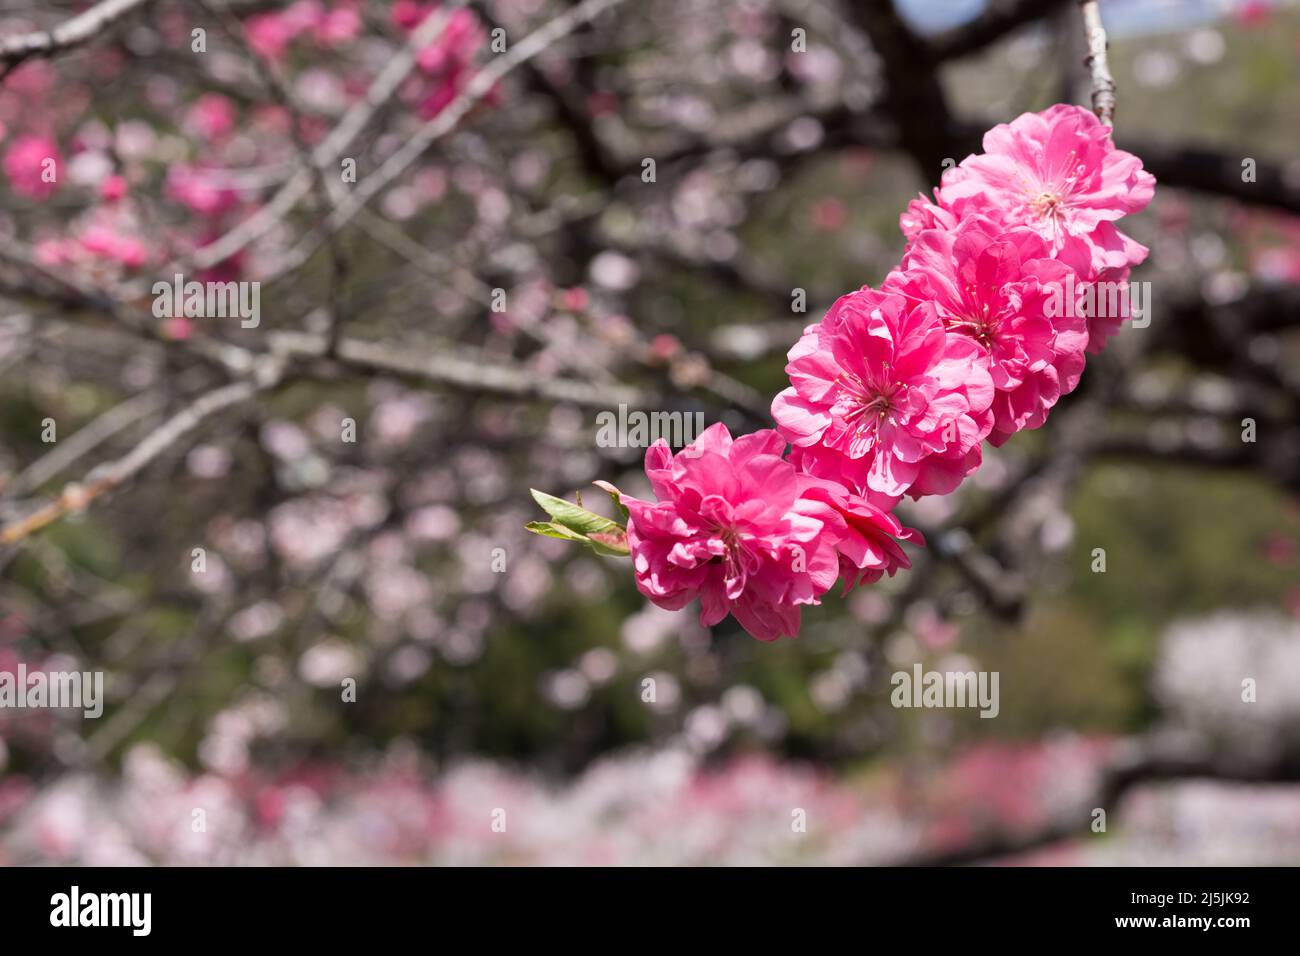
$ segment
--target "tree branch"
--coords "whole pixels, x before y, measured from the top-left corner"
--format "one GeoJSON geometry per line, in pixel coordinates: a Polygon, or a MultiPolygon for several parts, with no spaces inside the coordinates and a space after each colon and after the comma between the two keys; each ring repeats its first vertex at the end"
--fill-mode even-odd
{"type": "Polygon", "coordinates": [[[954,156],[952,118],[937,70],[930,67],[928,46],[906,23],[898,13],[892,0],[857,0],[850,8],[852,16],[869,36],[874,49],[884,65],[886,85],[884,105],[897,128],[900,146],[912,157],[925,181],[936,184],[943,169],[943,159],[954,156]]]}
{"type": "Polygon", "coordinates": [[[80,483],[69,484],[56,499],[24,518],[0,529],[0,545],[12,545],[71,513],[83,510],[93,501],[123,484],[141,471],[165,451],[214,414],[242,402],[280,381],[280,368],[268,367],[258,376],[229,384],[207,393],[171,417],[151,433],[126,455],[114,462],[96,468],[80,483]]]}
{"type": "MultiPolygon", "coordinates": [[[[463,4],[463,0],[450,0],[416,29],[405,46],[392,58],[370,86],[364,99],[354,104],[313,153],[314,165],[322,168],[335,162],[376,113],[397,91],[416,65],[418,52],[442,33],[455,10],[463,4]]],[[[201,248],[191,256],[193,267],[200,270],[210,268],[233,256],[277,226],[309,192],[314,179],[314,173],[309,169],[300,171],[272,197],[269,203],[213,242],[201,248]]],[[[168,275],[177,264],[173,264],[160,272],[168,275]]]]}
{"type": "Polygon", "coordinates": [[[1067,0],[994,0],[986,4],[982,12],[969,22],[930,37],[927,44],[931,60],[936,63],[959,58],[982,50],[1023,25],[1045,17],[1064,4],[1067,0]]]}
{"type": "Polygon", "coordinates": [[[1089,51],[1086,63],[1090,70],[1092,87],[1091,94],[1093,111],[1106,127],[1113,127],[1116,104],[1116,85],[1110,72],[1107,55],[1108,43],[1097,0],[1079,0],[1089,51]]]}
{"type": "MultiPolygon", "coordinates": [[[[334,358],[341,366],[371,372],[383,372],[468,391],[521,399],[536,398],[598,408],[616,408],[620,404],[637,405],[647,403],[647,396],[635,389],[620,385],[601,385],[564,378],[543,378],[525,367],[488,362],[476,354],[456,355],[445,349],[424,356],[414,355],[410,351],[353,338],[339,340],[334,358]]],[[[271,341],[272,351],[291,359],[327,359],[327,337],[303,333],[287,332],[274,335],[271,341]]]]}
{"type": "Polygon", "coordinates": [[[92,40],[114,22],[150,0],[101,0],[103,1],[47,31],[39,31],[0,39],[0,64],[4,65],[0,73],[1,78],[25,60],[38,55],[49,55],[68,50],[92,40]]]}
{"type": "Polygon", "coordinates": [[[367,176],[315,233],[299,244],[273,273],[272,280],[297,267],[307,260],[325,236],[347,224],[392,182],[400,176],[436,142],[454,129],[469,110],[487,95],[505,75],[606,10],[625,0],[585,0],[531,33],[474,75],[453,101],[427,122],[375,172],[367,176]]]}

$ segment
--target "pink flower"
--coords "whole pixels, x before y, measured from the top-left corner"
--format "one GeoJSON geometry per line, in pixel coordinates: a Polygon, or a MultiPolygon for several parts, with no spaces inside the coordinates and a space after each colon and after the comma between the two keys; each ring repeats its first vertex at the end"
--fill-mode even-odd
{"type": "Polygon", "coordinates": [[[233,130],[236,122],[236,113],[234,105],[230,99],[220,94],[208,93],[199,97],[191,107],[186,118],[186,126],[204,140],[215,141],[222,139],[233,130]]]}
{"type": "Polygon", "coordinates": [[[846,593],[859,584],[876,582],[884,574],[892,576],[897,570],[910,568],[910,561],[895,538],[924,545],[924,540],[918,531],[905,527],[884,508],[865,497],[852,493],[841,484],[807,475],[800,475],[801,497],[809,500],[825,502],[837,511],[846,522],[846,533],[836,547],[840,561],[840,576],[844,583],[846,593]]]}
{"type": "Polygon", "coordinates": [[[1073,237],[1065,243],[1057,258],[1076,270],[1082,285],[1092,284],[1097,291],[1097,302],[1110,299],[1107,289],[1114,288],[1123,290],[1113,308],[1098,308],[1086,312],[1088,338],[1087,353],[1100,354],[1109,340],[1117,334],[1125,320],[1131,318],[1128,285],[1131,267],[1145,261],[1148,249],[1122,233],[1111,222],[1103,222],[1086,242],[1073,237]]]}
{"type": "MultiPolygon", "coordinates": [[[[899,221],[900,228],[909,243],[921,232],[928,229],[950,229],[955,227],[962,217],[939,200],[940,190],[936,188],[933,202],[923,194],[912,200],[900,216],[899,221]]],[[[995,203],[981,192],[974,192],[961,203],[962,216],[980,215],[1002,222],[1002,213],[995,203]]],[[[969,178],[971,172],[962,165],[946,170],[942,177],[942,185],[950,186],[969,178]]]]}
{"type": "Polygon", "coordinates": [[[1085,310],[1088,338],[1086,351],[1091,354],[1100,354],[1109,340],[1119,332],[1123,322],[1131,317],[1128,268],[1105,268],[1096,273],[1093,285],[1097,291],[1092,309],[1085,310]],[[1117,290],[1119,294],[1112,296],[1102,290],[1110,288],[1117,290]]]}
{"type": "Polygon", "coordinates": [[[847,534],[844,519],[827,501],[800,497],[801,481],[793,465],[781,457],[786,444],[775,431],[765,430],[733,440],[725,425],[716,424],[675,457],[662,439],[648,449],[645,463],[658,503],[622,496],[630,515],[627,530],[638,590],[654,603],[667,609],[679,609],[698,597],[701,603],[700,622],[708,627],[719,623],[730,611],[750,634],[763,641],[799,634],[801,605],[815,604],[837,579],[839,560],[835,547],[847,534]]]}
{"type": "Polygon", "coordinates": [[[950,229],[956,226],[958,219],[955,213],[929,200],[922,194],[910,202],[899,218],[900,229],[909,243],[921,232],[930,229],[950,229]]]}
{"type": "Polygon", "coordinates": [[[148,260],[148,249],[139,239],[123,234],[105,224],[96,224],[88,227],[78,236],[78,241],[83,249],[89,254],[99,258],[117,262],[129,269],[141,268],[148,260]]]}
{"type": "Polygon", "coordinates": [[[298,0],[287,8],[251,16],[243,24],[250,47],[263,58],[272,61],[280,61],[291,43],[306,31],[319,29],[324,25],[328,15],[319,0],[298,0]]]}
{"type": "Polygon", "coordinates": [[[395,25],[405,31],[412,31],[422,23],[433,11],[434,4],[421,4],[415,0],[395,0],[390,15],[395,25]]]}
{"type": "Polygon", "coordinates": [[[270,12],[251,16],[245,21],[244,28],[249,46],[259,55],[265,59],[273,62],[281,59],[298,32],[296,26],[280,12],[270,12]]]}
{"type": "Polygon", "coordinates": [[[584,312],[590,307],[591,297],[587,290],[579,285],[561,291],[559,296],[561,308],[575,312],[584,312]]]}
{"type": "Polygon", "coordinates": [[[813,228],[819,231],[831,233],[840,231],[848,221],[848,213],[843,201],[833,196],[819,198],[813,205],[810,218],[813,228]]]}
{"type": "MultiPolygon", "coordinates": [[[[1060,397],[1077,387],[1088,351],[1099,351],[1130,314],[1128,273],[1148,251],[1114,227],[1115,220],[1148,204],[1155,184],[1136,157],[1115,149],[1108,130],[1081,108],[1059,105],[991,130],[983,139],[987,151],[946,172],[933,200],[923,195],[911,202],[899,221],[909,245],[902,262],[877,290],[866,287],[838,299],[821,322],[808,327],[788,355],[789,385],[771,405],[778,428],[733,440],[723,425],[715,426],[676,457],[661,440],[646,453],[646,470],[659,502],[623,497],[630,514],[627,535],[639,590],[662,608],[677,609],[700,597],[702,624],[713,625],[731,612],[750,633],[764,641],[799,631],[801,604],[814,604],[839,576],[847,590],[911,566],[900,541],[925,542],[890,513],[901,498],[950,493],[981,464],[981,442],[1000,445],[1019,429],[1040,427],[1060,397]]],[[[470,68],[451,48],[437,45],[421,64],[432,75],[470,68]]],[[[924,621],[923,637],[934,649],[951,645],[957,630],[932,612],[924,621]]],[[[813,218],[822,228],[838,228],[840,211],[829,202],[813,218]]],[[[667,354],[659,338],[651,352],[667,354]]]]}
{"type": "Polygon", "coordinates": [[[981,462],[979,444],[989,431],[993,384],[980,358],[980,350],[968,337],[947,334],[931,303],[910,303],[902,296],[865,288],[838,299],[821,323],[810,327],[791,350],[786,370],[793,385],[777,396],[771,409],[781,432],[795,447],[794,461],[808,473],[847,484],[853,491],[896,501],[900,496],[949,492],[981,462]]]}
{"type": "Polygon", "coordinates": [[[32,59],[16,67],[6,78],[3,85],[6,92],[13,94],[23,102],[43,101],[49,95],[55,84],[57,77],[54,68],[45,59],[32,59]]]}
{"type": "Polygon", "coordinates": [[[51,267],[69,264],[72,258],[73,244],[70,240],[59,238],[50,238],[37,241],[33,246],[33,255],[36,262],[45,267],[51,267]]]}
{"type": "Polygon", "coordinates": [[[215,181],[215,176],[195,167],[180,165],[172,167],[169,171],[165,187],[166,195],[195,212],[207,216],[214,216],[230,210],[239,204],[239,194],[234,190],[215,181]]]}
{"type": "Polygon", "coordinates": [[[185,341],[193,335],[194,325],[190,319],[183,317],[170,317],[163,322],[162,331],[166,338],[177,341],[185,341]]]}
{"type": "Polygon", "coordinates": [[[433,118],[450,104],[474,75],[473,59],[485,40],[485,34],[478,19],[471,10],[461,8],[452,13],[444,29],[436,40],[421,50],[417,58],[417,64],[422,72],[431,79],[432,87],[420,104],[419,113],[424,120],[433,118]]]}
{"type": "Polygon", "coordinates": [[[1064,296],[1080,280],[1069,264],[1051,259],[1046,242],[1027,227],[1008,230],[985,218],[973,216],[949,230],[933,229],[920,233],[908,249],[901,268],[886,279],[885,288],[918,303],[932,304],[947,331],[978,346],[978,364],[989,371],[996,394],[992,402],[994,421],[990,442],[999,446],[1018,429],[1039,427],[1060,396],[1074,390],[1082,373],[1088,337],[1085,318],[1072,308],[1064,308],[1064,296]]]}
{"type": "Polygon", "coordinates": [[[4,170],[14,192],[27,197],[40,200],[47,199],[57,188],[57,177],[62,160],[57,144],[47,136],[30,134],[16,139],[6,153],[4,159],[4,170]]]}
{"type": "Polygon", "coordinates": [[[315,28],[322,22],[327,13],[320,0],[297,0],[283,11],[283,15],[295,30],[299,32],[315,28]]]}
{"type": "Polygon", "coordinates": [[[1042,112],[1023,114],[1011,123],[996,126],[983,136],[984,153],[967,157],[956,169],[947,172],[937,193],[938,205],[963,219],[972,214],[989,215],[989,202],[999,211],[998,220],[1006,225],[1025,225],[1046,240],[1052,254],[1058,253],[1071,236],[1088,243],[1098,267],[1131,265],[1145,257],[1146,250],[1125,237],[1118,237],[1111,222],[1144,209],[1154,194],[1155,178],[1143,170],[1140,158],[1114,147],[1109,130],[1089,111],[1077,106],[1058,104],[1042,112]]]}
{"type": "MultiPolygon", "coordinates": [[[[445,26],[434,41],[422,49],[417,58],[417,65],[427,75],[437,75],[450,70],[463,68],[471,62],[475,52],[485,38],[478,19],[470,9],[460,8],[451,13],[445,26]]],[[[410,29],[414,29],[428,15],[428,11],[413,19],[410,29]]]]}
{"type": "Polygon", "coordinates": [[[110,203],[116,202],[124,198],[128,191],[128,182],[122,175],[115,174],[107,177],[101,182],[99,191],[102,199],[110,203]]]}
{"type": "Polygon", "coordinates": [[[666,333],[662,333],[655,336],[649,344],[649,354],[655,361],[666,362],[681,354],[683,350],[681,341],[675,336],[666,333]]]}
{"type": "Polygon", "coordinates": [[[343,6],[329,11],[321,20],[314,31],[317,42],[326,47],[336,47],[341,46],[355,39],[360,35],[363,25],[360,13],[355,8],[343,6]]]}

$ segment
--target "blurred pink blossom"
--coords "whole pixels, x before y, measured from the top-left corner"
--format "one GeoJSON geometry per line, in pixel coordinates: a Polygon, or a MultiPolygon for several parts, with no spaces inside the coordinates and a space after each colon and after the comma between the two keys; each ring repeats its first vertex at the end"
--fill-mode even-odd
{"type": "Polygon", "coordinates": [[[40,200],[47,199],[57,188],[58,177],[61,170],[62,157],[57,144],[47,135],[27,134],[16,139],[9,147],[5,154],[3,163],[5,173],[14,192],[27,197],[40,200]]]}

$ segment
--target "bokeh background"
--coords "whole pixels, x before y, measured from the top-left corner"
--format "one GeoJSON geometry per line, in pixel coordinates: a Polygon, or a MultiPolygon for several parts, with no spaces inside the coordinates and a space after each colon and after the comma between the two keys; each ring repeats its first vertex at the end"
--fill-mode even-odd
{"type": "MultiPolygon", "coordinates": [[[[675,0],[606,4],[495,0],[456,11],[410,2],[193,3],[141,2],[75,47],[27,56],[0,42],[0,668],[104,671],[108,704],[98,721],[73,712],[0,710],[0,864],[223,864],[1300,863],[1300,5],[1226,0],[1102,2],[1120,100],[1114,137],[1158,175],[1156,200],[1124,228],[1150,247],[1151,325],[1126,329],[1040,431],[1020,433],[955,494],[900,509],[930,540],[907,573],[805,611],[802,637],[765,646],[727,622],[711,630],[639,598],[627,563],[526,534],[531,486],[570,496],[600,478],[642,492],[641,450],[599,447],[596,415],[619,408],[697,413],[742,432],[765,426],[789,346],[838,294],[881,280],[903,251],[897,215],[990,125],[1059,101],[1087,102],[1080,19],[1074,2],[675,0]],[[892,708],[889,676],[918,662],[928,669],[999,671],[1000,714],[892,708]],[[149,288],[174,274],[261,282],[261,324],[153,313],[149,288]],[[38,176],[55,155],[57,183],[38,176]]],[[[0,38],[46,30],[89,5],[3,3],[0,38]]]]}

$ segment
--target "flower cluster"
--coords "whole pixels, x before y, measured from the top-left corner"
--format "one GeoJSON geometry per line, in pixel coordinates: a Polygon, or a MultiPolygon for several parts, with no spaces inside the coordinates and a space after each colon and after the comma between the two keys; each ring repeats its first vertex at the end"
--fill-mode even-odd
{"type": "Polygon", "coordinates": [[[639,589],[659,606],[677,610],[699,596],[702,624],[716,625],[730,612],[754,636],[767,641],[799,630],[801,605],[814,604],[841,576],[854,585],[910,565],[894,538],[915,539],[916,532],[903,528],[885,509],[839,483],[807,475],[783,456],[787,442],[774,430],[765,430],[733,440],[725,426],[717,423],[675,457],[661,438],[649,449],[645,467],[659,502],[653,504],[624,494],[620,499],[629,512],[627,535],[639,589]]]}
{"type": "Polygon", "coordinates": [[[801,606],[815,603],[841,577],[848,589],[910,565],[897,541],[921,539],[889,513],[902,498],[950,493],[980,465],[983,442],[998,446],[1022,429],[1039,427],[1060,398],[1078,386],[1087,352],[1099,349],[1125,318],[1062,307],[1062,298],[1104,280],[1122,282],[1148,251],[1116,229],[1114,221],[1147,205],[1155,183],[1136,157],[1113,147],[1109,129],[1082,107],[1059,105],[988,131],[983,150],[945,173],[933,199],[914,199],[899,221],[909,243],[899,266],[875,289],[866,287],[841,297],[789,352],[789,384],[771,406],[777,428],[733,440],[720,424],[674,457],[662,440],[650,449],[645,463],[658,503],[621,496],[629,512],[627,541],[640,591],[660,607],[679,608],[699,597],[702,623],[712,626],[730,611],[753,636],[765,640],[798,635],[801,606]]]}

